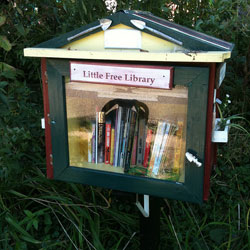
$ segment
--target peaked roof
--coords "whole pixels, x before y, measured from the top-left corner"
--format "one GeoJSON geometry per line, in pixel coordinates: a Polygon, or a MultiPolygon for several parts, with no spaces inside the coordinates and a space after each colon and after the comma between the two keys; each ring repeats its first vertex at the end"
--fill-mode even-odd
{"type": "MultiPolygon", "coordinates": [[[[211,51],[232,51],[234,45],[230,43],[202,33],[185,27],[155,16],[149,12],[137,11],[125,10],[121,10],[105,18],[112,20],[112,23],[110,27],[120,24],[126,25],[135,29],[137,29],[131,22],[131,20],[139,20],[144,22],[149,29],[145,29],[142,31],[161,38],[167,40],[163,37],[151,32],[150,29],[153,29],[162,33],[172,38],[181,42],[183,47],[188,51],[192,52],[211,51]]],[[[78,40],[102,30],[101,27],[95,29],[74,39],[74,40],[69,41],[68,38],[80,33],[91,28],[100,25],[99,20],[62,35],[37,45],[35,48],[60,48],[74,41],[78,40]]]]}

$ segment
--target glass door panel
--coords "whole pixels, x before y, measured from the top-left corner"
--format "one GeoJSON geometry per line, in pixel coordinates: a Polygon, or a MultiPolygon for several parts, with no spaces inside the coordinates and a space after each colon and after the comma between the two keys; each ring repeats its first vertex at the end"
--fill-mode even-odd
{"type": "Polygon", "coordinates": [[[124,174],[143,176],[146,178],[153,178],[183,182],[185,178],[185,168],[186,136],[187,122],[188,88],[183,86],[176,86],[171,90],[167,90],[98,84],[91,83],[71,82],[66,79],[66,102],[68,133],[69,156],[70,166],[106,171],[124,174]]]}

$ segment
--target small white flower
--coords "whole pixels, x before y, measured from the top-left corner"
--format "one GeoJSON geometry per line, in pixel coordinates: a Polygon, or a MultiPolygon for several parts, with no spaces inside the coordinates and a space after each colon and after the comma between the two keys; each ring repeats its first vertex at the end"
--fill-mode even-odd
{"type": "Polygon", "coordinates": [[[229,105],[231,102],[231,100],[228,100],[229,105]]]}
{"type": "Polygon", "coordinates": [[[226,97],[229,98],[231,96],[228,94],[226,94],[226,97]]]}

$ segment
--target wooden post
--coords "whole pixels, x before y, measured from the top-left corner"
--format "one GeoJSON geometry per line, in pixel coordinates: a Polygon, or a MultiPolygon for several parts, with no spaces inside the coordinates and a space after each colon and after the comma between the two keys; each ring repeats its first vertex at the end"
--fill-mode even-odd
{"type": "Polygon", "coordinates": [[[140,212],[140,249],[143,250],[156,250],[159,248],[160,238],[160,198],[150,196],[149,199],[149,217],[144,217],[140,212]]]}

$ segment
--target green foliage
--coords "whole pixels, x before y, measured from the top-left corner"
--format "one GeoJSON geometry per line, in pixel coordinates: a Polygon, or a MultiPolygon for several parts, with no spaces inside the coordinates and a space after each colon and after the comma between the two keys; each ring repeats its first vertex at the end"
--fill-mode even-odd
{"type": "MultiPolygon", "coordinates": [[[[23,58],[23,48],[33,46],[39,43],[105,16],[113,10],[106,10],[104,1],[63,0],[21,1],[17,0],[0,5],[0,175],[0,249],[139,249],[139,218],[137,209],[131,201],[117,199],[110,190],[90,187],[76,184],[62,183],[46,179],[44,140],[43,132],[40,128],[40,119],[43,115],[40,70],[40,63],[37,59],[23,58]]],[[[164,200],[161,213],[161,241],[160,249],[248,249],[250,245],[250,196],[250,167],[249,157],[250,141],[241,131],[231,128],[229,142],[218,149],[218,166],[213,172],[211,182],[211,196],[209,201],[200,206],[177,201],[164,200]]],[[[250,99],[249,76],[250,72],[249,19],[249,4],[243,0],[207,0],[201,1],[191,0],[187,1],[179,0],[158,0],[124,1],[118,0],[116,9],[141,9],[178,23],[235,43],[235,49],[227,67],[227,73],[222,90],[222,100],[228,92],[233,102],[228,111],[227,116],[243,112],[245,119],[249,121],[250,99]]],[[[247,122],[240,120],[238,124],[247,128],[247,122]]]]}

